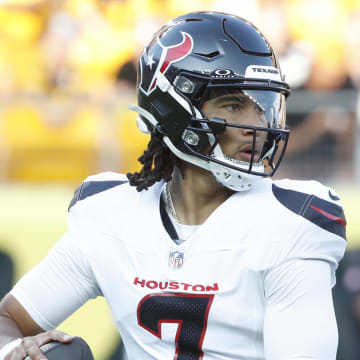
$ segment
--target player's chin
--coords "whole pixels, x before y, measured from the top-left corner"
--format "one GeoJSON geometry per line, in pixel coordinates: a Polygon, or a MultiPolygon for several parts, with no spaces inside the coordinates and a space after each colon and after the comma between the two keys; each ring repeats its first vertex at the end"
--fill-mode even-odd
{"type": "MultiPolygon", "coordinates": [[[[70,343],[51,342],[40,347],[41,350],[48,360],[94,360],[93,355],[89,346],[82,338],[78,337],[74,337],[70,343]]],[[[28,355],[24,360],[32,360],[28,355]]]]}

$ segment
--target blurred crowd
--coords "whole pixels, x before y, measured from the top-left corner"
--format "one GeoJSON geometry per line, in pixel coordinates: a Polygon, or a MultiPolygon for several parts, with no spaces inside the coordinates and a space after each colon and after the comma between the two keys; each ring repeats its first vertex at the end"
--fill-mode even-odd
{"type": "MultiPolygon", "coordinates": [[[[270,41],[279,57],[281,66],[290,85],[304,97],[294,97],[288,123],[297,135],[292,137],[288,151],[288,165],[284,167],[283,175],[297,171],[291,167],[293,158],[300,157],[306,167],[308,156],[314,155],[313,147],[320,142],[320,165],[323,157],[333,157],[340,168],[335,173],[353,179],[357,170],[353,164],[357,153],[355,137],[356,117],[356,97],[352,98],[360,86],[360,0],[250,0],[244,1],[215,0],[0,0],[0,142],[0,180],[79,181],[90,173],[107,169],[127,171],[137,167],[134,161],[148,139],[136,133],[134,115],[127,111],[127,105],[135,99],[136,61],[142,48],[160,25],[172,18],[186,12],[204,10],[228,12],[247,18],[260,28],[270,41]],[[319,91],[331,92],[344,90],[329,97],[331,103],[322,107],[319,91]]],[[[330,177],[335,170],[327,169],[330,177]]],[[[321,170],[319,176],[327,173],[321,170]]]]}
{"type": "Polygon", "coordinates": [[[46,93],[57,91],[90,93],[96,95],[112,90],[114,85],[119,79],[133,84],[132,68],[128,67],[129,75],[124,75],[121,71],[125,64],[136,59],[140,51],[160,25],[169,19],[188,11],[209,10],[229,12],[249,19],[263,31],[281,58],[282,66],[289,82],[295,87],[304,86],[309,89],[331,89],[358,85],[360,81],[360,71],[358,66],[360,34],[360,2],[356,0],[250,0],[237,2],[229,0],[27,0],[1,0],[0,5],[0,71],[2,75],[0,94],[5,95],[17,92],[46,93]]]}

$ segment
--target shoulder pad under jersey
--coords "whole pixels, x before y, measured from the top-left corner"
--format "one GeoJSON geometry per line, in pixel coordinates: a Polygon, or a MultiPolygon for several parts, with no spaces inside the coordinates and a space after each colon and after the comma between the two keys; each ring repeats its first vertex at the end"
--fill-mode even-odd
{"type": "Polygon", "coordinates": [[[299,181],[282,180],[273,182],[272,191],[276,199],[286,208],[325,230],[346,239],[346,233],[345,229],[346,225],[345,215],[338,196],[333,190],[316,181],[299,181]]]}
{"type": "Polygon", "coordinates": [[[99,174],[90,176],[75,190],[73,199],[71,201],[68,208],[68,211],[79,201],[114,187],[128,182],[128,181],[125,175],[112,172],[105,172],[99,174]]]}

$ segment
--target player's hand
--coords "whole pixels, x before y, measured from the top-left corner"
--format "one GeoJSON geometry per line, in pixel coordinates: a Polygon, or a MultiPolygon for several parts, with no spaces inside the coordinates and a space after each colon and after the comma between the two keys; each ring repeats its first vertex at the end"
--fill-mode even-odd
{"type": "Polygon", "coordinates": [[[23,360],[27,355],[33,360],[47,360],[46,356],[41,352],[40,348],[41,346],[53,341],[57,341],[63,343],[68,343],[72,341],[72,337],[66,333],[56,330],[45,332],[34,336],[24,337],[19,345],[14,348],[11,352],[6,355],[4,360],[23,360]]]}

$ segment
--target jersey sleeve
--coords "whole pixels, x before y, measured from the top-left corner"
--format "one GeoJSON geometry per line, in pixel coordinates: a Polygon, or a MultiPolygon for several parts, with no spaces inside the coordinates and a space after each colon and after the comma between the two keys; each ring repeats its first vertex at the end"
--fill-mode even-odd
{"type": "Polygon", "coordinates": [[[299,259],[316,260],[322,260],[328,262],[331,268],[331,284],[335,285],[335,271],[344,254],[346,246],[346,222],[344,212],[339,198],[333,190],[317,182],[292,182],[277,182],[273,184],[272,189],[273,195],[276,200],[273,204],[273,212],[276,213],[277,225],[273,233],[268,232],[270,238],[264,247],[260,261],[263,270],[276,267],[286,262],[299,259]]]}
{"type": "Polygon", "coordinates": [[[88,300],[103,295],[95,277],[88,253],[96,253],[100,231],[99,227],[103,222],[100,212],[94,204],[90,205],[84,200],[106,190],[123,183],[124,179],[113,173],[104,173],[96,176],[92,176],[85,180],[77,189],[69,207],[68,222],[68,228],[66,233],[54,246],[42,261],[19,280],[10,293],[18,300],[37,324],[44,330],[50,330],[55,328],[88,300]]]}
{"type": "Polygon", "coordinates": [[[265,302],[264,335],[265,358],[269,360],[287,359],[300,360],[306,359],[319,360],[335,360],[337,347],[338,337],[335,315],[332,301],[331,280],[331,268],[329,262],[314,260],[293,260],[265,272],[264,281],[265,302]]]}
{"type": "Polygon", "coordinates": [[[43,330],[50,330],[55,328],[88,300],[101,295],[101,291],[98,287],[90,266],[86,258],[79,247],[76,244],[76,235],[69,230],[41,262],[21,278],[13,288],[11,294],[18,300],[33,319],[43,330]]]}

